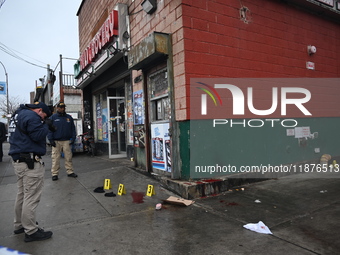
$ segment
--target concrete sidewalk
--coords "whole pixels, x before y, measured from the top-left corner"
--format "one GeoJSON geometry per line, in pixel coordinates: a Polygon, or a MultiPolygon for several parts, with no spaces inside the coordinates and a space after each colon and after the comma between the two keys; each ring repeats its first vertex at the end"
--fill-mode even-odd
{"type": "Polygon", "coordinates": [[[45,185],[37,216],[40,227],[54,232],[51,239],[39,242],[25,243],[23,234],[13,235],[14,202],[16,194],[16,178],[7,153],[9,146],[6,142],[4,162],[0,163],[0,245],[34,255],[59,254],[65,255],[90,254],[263,254],[340,254],[339,228],[340,216],[340,179],[308,179],[287,177],[246,185],[218,195],[195,200],[194,204],[187,207],[164,204],[162,210],[155,211],[156,204],[174,194],[162,187],[158,181],[133,169],[133,163],[127,160],[110,160],[103,157],[91,157],[79,154],[74,156],[75,172],[80,176],[76,179],[67,177],[63,167],[57,181],[52,181],[50,172],[51,160],[49,154],[43,158],[46,164],[45,185]],[[105,198],[104,193],[93,193],[94,188],[104,185],[104,179],[111,179],[113,189],[105,192],[117,192],[118,184],[125,184],[126,195],[105,198]],[[244,224],[257,222],[262,220],[272,231],[273,235],[260,234],[243,228],[244,224]],[[142,200],[134,201],[134,196],[139,193],[145,193],[148,185],[154,185],[156,194],[151,197],[144,196],[142,200]]]}

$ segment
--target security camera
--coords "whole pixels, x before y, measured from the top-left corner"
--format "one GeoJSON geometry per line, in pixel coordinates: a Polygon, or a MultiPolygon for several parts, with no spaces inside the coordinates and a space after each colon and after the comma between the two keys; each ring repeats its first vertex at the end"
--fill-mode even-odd
{"type": "Polygon", "coordinates": [[[310,55],[315,54],[317,49],[316,48],[315,46],[309,45],[307,48],[308,54],[310,55]]]}

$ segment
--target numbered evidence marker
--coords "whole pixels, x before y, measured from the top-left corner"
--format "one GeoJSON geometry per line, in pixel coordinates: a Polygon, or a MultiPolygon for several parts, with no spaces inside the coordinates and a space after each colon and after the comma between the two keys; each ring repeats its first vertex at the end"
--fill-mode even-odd
{"type": "Polygon", "coordinates": [[[111,182],[110,179],[105,179],[104,184],[104,190],[108,190],[112,188],[111,182]]]}
{"type": "Polygon", "coordinates": [[[152,185],[148,185],[147,192],[147,196],[151,196],[156,194],[155,193],[154,186],[152,185]]]}
{"type": "Polygon", "coordinates": [[[125,188],[123,184],[119,184],[118,191],[118,195],[122,196],[120,195],[125,194],[126,194],[126,192],[125,188]]]}

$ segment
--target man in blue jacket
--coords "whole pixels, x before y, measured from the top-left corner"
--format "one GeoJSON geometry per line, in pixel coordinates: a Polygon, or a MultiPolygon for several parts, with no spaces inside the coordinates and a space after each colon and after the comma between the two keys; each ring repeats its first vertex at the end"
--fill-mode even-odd
{"type": "Polygon", "coordinates": [[[52,166],[51,170],[52,174],[52,180],[54,181],[58,180],[58,176],[60,168],[60,163],[61,153],[64,153],[65,162],[65,166],[67,173],[68,177],[72,177],[76,178],[78,176],[74,172],[72,160],[72,152],[71,147],[75,140],[76,136],[76,132],[73,117],[65,112],[66,105],[61,101],[57,106],[57,112],[50,117],[50,120],[52,120],[52,125],[55,126],[56,130],[55,132],[49,132],[47,137],[50,142],[52,146],[52,166]]]}
{"type": "Polygon", "coordinates": [[[4,123],[0,122],[0,162],[2,162],[3,156],[3,145],[2,145],[7,139],[6,133],[7,134],[6,128],[4,123]]]}
{"type": "Polygon", "coordinates": [[[44,181],[45,166],[40,157],[46,154],[46,137],[49,128],[53,129],[52,125],[47,125],[44,120],[51,115],[49,107],[45,104],[41,102],[35,102],[37,103],[21,105],[12,116],[9,126],[9,137],[10,149],[8,154],[12,157],[14,170],[17,177],[17,182],[18,190],[15,205],[14,234],[25,233],[25,242],[38,241],[48,239],[52,236],[52,232],[41,229],[37,225],[35,212],[40,200],[44,181]]]}

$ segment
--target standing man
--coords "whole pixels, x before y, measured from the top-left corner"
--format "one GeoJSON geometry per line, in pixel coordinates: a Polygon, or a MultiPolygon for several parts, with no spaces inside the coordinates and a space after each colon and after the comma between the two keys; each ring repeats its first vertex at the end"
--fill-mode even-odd
{"type": "Polygon", "coordinates": [[[60,163],[61,153],[64,153],[65,162],[65,166],[68,176],[76,178],[77,174],[74,173],[72,161],[72,152],[71,147],[75,140],[76,136],[76,132],[73,117],[65,112],[66,105],[61,101],[57,106],[57,113],[53,114],[50,118],[52,120],[52,124],[56,127],[56,132],[48,132],[48,139],[52,147],[52,166],[51,170],[52,174],[52,180],[54,181],[58,180],[58,175],[60,168],[60,163]]]}
{"type": "Polygon", "coordinates": [[[7,138],[6,135],[7,133],[5,125],[3,122],[0,122],[0,162],[2,162],[3,156],[3,142],[5,142],[7,138]]]}
{"type": "Polygon", "coordinates": [[[48,105],[41,102],[37,102],[33,104],[20,105],[12,117],[9,127],[9,138],[10,146],[9,155],[12,157],[14,170],[17,177],[17,182],[18,190],[15,205],[14,234],[25,233],[25,242],[38,241],[48,239],[52,236],[52,232],[43,230],[38,227],[36,220],[36,209],[39,203],[41,196],[44,180],[45,167],[40,157],[46,154],[46,136],[48,132],[48,128],[53,128],[45,123],[44,120],[51,115],[48,105]]]}

